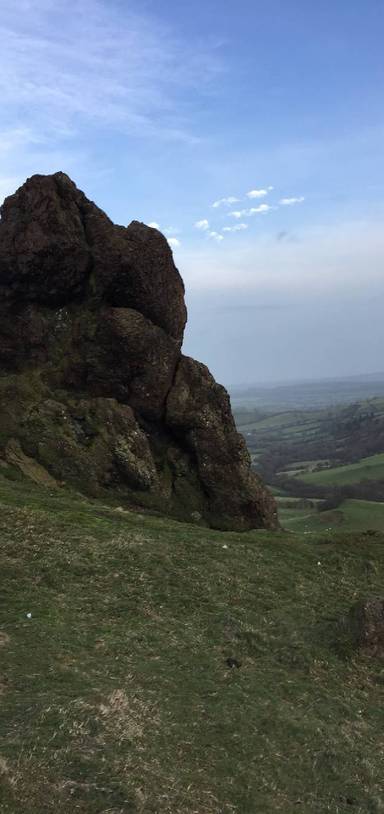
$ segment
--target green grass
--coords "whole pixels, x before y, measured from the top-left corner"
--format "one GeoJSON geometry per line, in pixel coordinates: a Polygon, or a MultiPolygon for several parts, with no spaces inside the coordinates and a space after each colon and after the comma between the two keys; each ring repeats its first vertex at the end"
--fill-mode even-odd
{"type": "Polygon", "coordinates": [[[316,427],[318,419],[322,419],[323,415],[321,411],[306,411],[288,410],[290,411],[277,412],[264,417],[254,419],[235,415],[237,420],[238,426],[242,431],[246,431],[247,429],[252,427],[260,429],[277,429],[296,428],[305,424],[316,427]]]}
{"type": "Polygon", "coordinates": [[[1,569],[0,644],[0,809],[3,814],[220,814],[326,814],[383,814],[384,806],[383,782],[384,670],[381,662],[355,653],[339,622],[359,596],[383,591],[384,536],[322,534],[308,537],[279,532],[219,533],[152,516],[121,512],[65,491],[50,494],[22,482],[11,483],[0,477],[0,565],[1,569]],[[241,661],[240,669],[227,669],[227,656],[241,661]]]}
{"type": "Polygon", "coordinates": [[[371,501],[357,500],[345,500],[341,507],[347,519],[348,527],[355,530],[373,529],[375,530],[384,531],[384,503],[379,503],[371,501]]]}
{"type": "Polygon", "coordinates": [[[341,466],[301,475],[299,479],[309,484],[328,485],[343,485],[357,483],[363,480],[384,480],[384,452],[362,459],[358,463],[341,466]]]}
{"type": "Polygon", "coordinates": [[[288,530],[297,532],[314,533],[324,530],[354,532],[372,530],[384,532],[384,503],[352,499],[343,501],[338,508],[324,512],[318,512],[315,508],[311,509],[294,506],[288,509],[287,498],[281,498],[284,507],[279,509],[279,517],[281,525],[288,530]]]}

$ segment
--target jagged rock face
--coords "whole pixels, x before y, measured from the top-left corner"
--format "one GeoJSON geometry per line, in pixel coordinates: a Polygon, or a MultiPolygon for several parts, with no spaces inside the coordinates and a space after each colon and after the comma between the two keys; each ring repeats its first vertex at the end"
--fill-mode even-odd
{"type": "Polygon", "coordinates": [[[59,482],[65,481],[92,495],[110,495],[131,505],[148,507],[179,518],[223,528],[243,529],[276,526],[275,502],[252,471],[243,438],[236,433],[227,392],[215,382],[206,367],[180,354],[186,318],[183,283],[166,240],[158,231],[134,221],[126,228],[116,225],[61,172],[51,176],[34,176],[2,204],[0,227],[0,453],[9,458],[9,449],[19,450],[12,460],[34,461],[59,482]]]}

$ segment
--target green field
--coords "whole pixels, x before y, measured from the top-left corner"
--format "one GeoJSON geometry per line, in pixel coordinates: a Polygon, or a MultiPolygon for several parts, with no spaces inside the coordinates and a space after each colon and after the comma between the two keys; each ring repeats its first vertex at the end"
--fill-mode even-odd
{"type": "Polygon", "coordinates": [[[245,434],[254,430],[262,437],[276,431],[284,437],[288,437],[309,432],[310,433],[317,431],[319,424],[324,415],[321,411],[288,411],[270,415],[265,417],[252,419],[252,414],[239,414],[236,416],[238,429],[245,434]]]}
{"type": "Polygon", "coordinates": [[[384,480],[384,453],[380,453],[363,459],[357,463],[322,470],[299,475],[299,479],[309,484],[330,485],[343,485],[357,483],[363,480],[384,480]]]}
{"type": "MultiPolygon", "coordinates": [[[[325,512],[320,512],[315,509],[301,509],[294,505],[290,508],[279,508],[279,519],[282,526],[288,530],[306,533],[314,533],[322,531],[350,531],[355,532],[359,531],[374,530],[384,532],[384,503],[360,500],[344,500],[338,508],[325,512]]],[[[281,498],[285,505],[287,499],[281,498]]]]}
{"type": "Polygon", "coordinates": [[[384,535],[336,534],[300,535],[284,532],[221,533],[152,516],[117,510],[65,490],[50,493],[23,482],[10,483],[0,476],[0,564],[3,583],[0,597],[0,809],[3,814],[295,814],[300,811],[310,814],[382,814],[384,810],[383,771],[384,684],[383,663],[356,652],[342,621],[357,597],[382,592],[384,565],[384,535]],[[229,669],[226,659],[235,657],[241,666],[229,669]]]}
{"type": "Polygon", "coordinates": [[[238,429],[244,434],[250,453],[257,456],[254,460],[258,471],[268,473],[268,477],[298,477],[305,482],[320,485],[341,485],[359,482],[360,479],[384,479],[384,403],[382,398],[372,398],[348,405],[329,406],[322,409],[298,409],[273,411],[268,414],[259,410],[239,410],[235,414],[238,429]],[[323,462],[330,468],[312,472],[316,465],[323,462]],[[363,459],[357,464],[357,458],[363,459]]]}

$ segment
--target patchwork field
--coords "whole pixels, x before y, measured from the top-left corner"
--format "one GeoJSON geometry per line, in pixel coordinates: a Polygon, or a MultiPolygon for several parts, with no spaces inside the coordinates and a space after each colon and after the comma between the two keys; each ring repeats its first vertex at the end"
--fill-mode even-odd
{"type": "Polygon", "coordinates": [[[287,528],[308,533],[322,530],[328,527],[355,530],[373,529],[384,530],[383,514],[384,498],[384,404],[383,398],[373,398],[349,405],[329,406],[322,409],[287,410],[269,413],[258,408],[239,408],[236,413],[237,426],[244,435],[250,451],[253,465],[269,485],[274,495],[278,498],[280,523],[287,528]],[[329,511],[317,511],[315,500],[326,501],[329,511]],[[313,508],[303,508],[302,501],[311,500],[313,508]]]}

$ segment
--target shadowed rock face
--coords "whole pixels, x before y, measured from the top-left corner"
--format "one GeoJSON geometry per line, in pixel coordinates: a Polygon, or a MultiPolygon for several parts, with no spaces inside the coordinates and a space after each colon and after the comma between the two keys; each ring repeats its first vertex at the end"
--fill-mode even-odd
{"type": "Polygon", "coordinates": [[[134,221],[126,228],[116,225],[61,172],[51,176],[34,176],[2,204],[0,229],[0,456],[11,446],[47,470],[57,481],[65,481],[92,495],[113,495],[120,502],[151,508],[179,518],[223,528],[244,529],[276,526],[275,502],[252,472],[244,441],[236,431],[226,390],[216,383],[205,366],[180,354],[186,318],[183,283],[166,240],[159,231],[134,221]]]}

